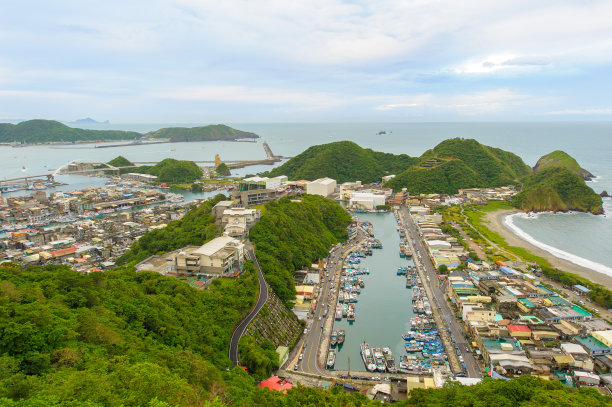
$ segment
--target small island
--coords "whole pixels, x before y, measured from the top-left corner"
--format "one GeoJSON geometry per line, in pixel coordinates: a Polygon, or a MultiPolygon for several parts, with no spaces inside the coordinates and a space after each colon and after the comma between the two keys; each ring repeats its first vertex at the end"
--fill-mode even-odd
{"type": "MultiPolygon", "coordinates": [[[[235,129],[225,125],[212,125],[189,128],[185,127],[176,127],[164,128],[144,134],[132,131],[110,130],[93,130],[74,128],[53,120],[36,120],[23,121],[17,124],[0,123],[0,143],[18,143],[22,145],[31,144],[94,142],[118,140],[139,140],[146,138],[165,140],[172,142],[205,141],[234,141],[244,139],[256,139],[260,137],[253,133],[235,129]]],[[[81,121],[77,124],[90,124],[89,118],[81,121]]]]}

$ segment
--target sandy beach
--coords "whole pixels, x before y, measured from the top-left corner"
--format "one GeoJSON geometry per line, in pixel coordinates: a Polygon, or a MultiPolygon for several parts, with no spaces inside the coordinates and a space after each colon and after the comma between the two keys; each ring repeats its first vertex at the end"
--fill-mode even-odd
{"type": "Polygon", "coordinates": [[[608,287],[612,287],[612,278],[604,274],[591,269],[580,266],[566,260],[561,259],[542,249],[527,242],[516,235],[503,223],[504,217],[511,214],[520,212],[516,210],[501,210],[489,213],[484,219],[484,222],[489,229],[501,235],[510,246],[514,246],[523,247],[535,255],[547,259],[552,266],[564,271],[574,273],[588,279],[593,282],[608,287]]]}

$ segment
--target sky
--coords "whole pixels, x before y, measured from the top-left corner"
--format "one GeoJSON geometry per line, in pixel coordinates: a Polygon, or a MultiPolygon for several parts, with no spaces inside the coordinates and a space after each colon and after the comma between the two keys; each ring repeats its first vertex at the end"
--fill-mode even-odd
{"type": "Polygon", "coordinates": [[[87,117],[119,123],[321,122],[508,121],[612,120],[612,0],[557,1],[489,0],[390,0],[362,1],[316,0],[109,0],[103,1],[81,0],[0,0],[0,121],[10,121],[40,118],[69,121],[87,117]]]}

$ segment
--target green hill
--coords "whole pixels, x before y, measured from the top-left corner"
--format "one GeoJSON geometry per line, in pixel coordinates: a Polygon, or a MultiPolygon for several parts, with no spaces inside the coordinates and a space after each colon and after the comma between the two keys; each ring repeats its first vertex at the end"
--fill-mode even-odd
{"type": "Polygon", "coordinates": [[[564,167],[550,167],[524,178],[522,191],[514,197],[512,202],[515,207],[525,211],[568,211],[572,210],[599,214],[603,213],[602,204],[602,198],[591,189],[579,175],[564,167]]]}
{"type": "Polygon", "coordinates": [[[408,168],[416,160],[406,155],[398,155],[376,152],[372,150],[363,148],[351,141],[342,141],[327,144],[313,146],[270,172],[270,176],[286,175],[291,179],[300,179],[313,180],[323,177],[329,177],[334,179],[339,183],[359,180],[365,183],[380,181],[381,177],[387,174],[396,172],[408,168]]]}
{"type": "Polygon", "coordinates": [[[191,183],[202,177],[203,173],[202,169],[197,164],[192,161],[182,160],[177,160],[168,158],[161,161],[153,166],[139,166],[139,167],[125,170],[128,172],[135,172],[148,174],[157,176],[157,182],[174,183],[174,184],[185,183],[191,183]]]}
{"type": "Polygon", "coordinates": [[[531,173],[531,169],[515,154],[499,149],[480,144],[477,140],[456,138],[445,140],[432,149],[427,151],[420,157],[418,165],[413,166],[386,183],[388,187],[398,190],[406,187],[410,194],[430,193],[442,193],[455,194],[458,189],[474,187],[493,187],[514,184],[522,177],[531,173]]]}
{"type": "Polygon", "coordinates": [[[595,176],[583,168],[582,169],[576,160],[568,154],[560,150],[556,150],[540,158],[533,169],[536,173],[547,168],[556,167],[565,167],[578,175],[588,182],[595,176]]]}
{"type": "Polygon", "coordinates": [[[259,138],[259,136],[253,133],[234,129],[227,125],[210,125],[206,126],[189,128],[185,127],[174,127],[164,128],[145,134],[152,138],[168,138],[173,142],[204,141],[224,140],[251,139],[259,138]]]}
{"type": "Polygon", "coordinates": [[[293,272],[308,266],[319,259],[326,257],[330,246],[348,238],[346,227],[351,223],[350,215],[335,202],[318,196],[305,195],[298,198],[301,200],[297,202],[287,198],[267,203],[260,221],[250,231],[249,239],[256,244],[256,253],[267,280],[282,301],[289,305],[295,298],[295,289],[293,281],[293,272]]]}
{"type": "Polygon", "coordinates": [[[28,120],[20,123],[16,125],[5,123],[0,124],[0,142],[24,142],[29,144],[55,142],[97,141],[102,140],[122,140],[137,139],[142,136],[140,133],[127,131],[111,130],[88,130],[69,127],[59,122],[50,120],[28,120]]]}
{"type": "MultiPolygon", "coordinates": [[[[115,140],[129,140],[142,138],[143,134],[131,131],[109,130],[89,130],[70,127],[59,122],[51,120],[37,120],[23,121],[16,125],[8,123],[0,123],[0,142],[22,142],[30,144],[57,142],[65,142],[115,140]]],[[[251,138],[260,138],[256,134],[239,130],[223,125],[212,125],[200,127],[188,128],[181,127],[163,128],[145,135],[154,138],[168,138],[172,141],[199,141],[232,140],[251,138]]]]}

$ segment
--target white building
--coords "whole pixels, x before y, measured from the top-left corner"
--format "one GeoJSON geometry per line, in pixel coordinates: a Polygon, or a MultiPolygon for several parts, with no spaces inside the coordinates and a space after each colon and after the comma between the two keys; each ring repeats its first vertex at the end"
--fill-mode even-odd
{"type": "Polygon", "coordinates": [[[319,195],[325,197],[327,197],[334,193],[336,188],[337,184],[335,180],[330,178],[321,178],[314,181],[310,182],[306,184],[306,194],[319,195]]]}
{"type": "Polygon", "coordinates": [[[353,207],[357,209],[370,210],[375,208],[380,205],[385,205],[386,198],[385,195],[378,194],[374,194],[369,192],[353,192],[349,201],[349,206],[353,207]]]}
{"type": "Polygon", "coordinates": [[[253,176],[255,177],[246,178],[241,182],[251,184],[255,184],[259,185],[263,187],[263,189],[275,190],[280,188],[282,184],[286,183],[288,180],[287,176],[279,176],[271,178],[265,177],[253,176]]]}
{"type": "Polygon", "coordinates": [[[240,241],[228,236],[222,236],[214,239],[194,250],[185,250],[178,253],[174,259],[174,263],[175,269],[179,272],[210,274],[224,274],[244,264],[245,254],[245,245],[240,241]]]}
{"type": "Polygon", "coordinates": [[[260,219],[261,213],[259,209],[232,208],[224,210],[222,217],[222,225],[224,225],[224,234],[231,237],[243,238],[247,235],[250,228],[260,219]]]}

